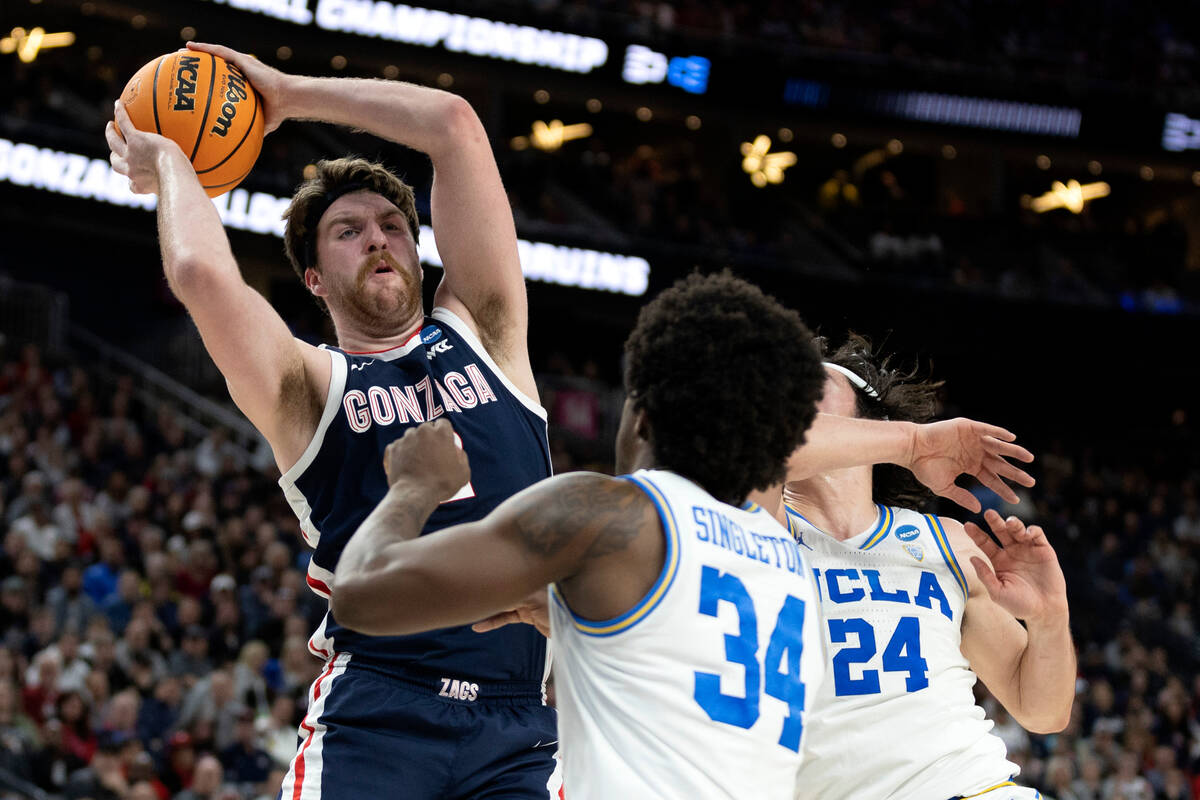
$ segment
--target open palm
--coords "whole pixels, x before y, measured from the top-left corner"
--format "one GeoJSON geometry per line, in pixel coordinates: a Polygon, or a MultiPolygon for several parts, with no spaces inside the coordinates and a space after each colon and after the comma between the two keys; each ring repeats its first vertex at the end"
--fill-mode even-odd
{"type": "Polygon", "coordinates": [[[978,556],[972,556],[971,561],[993,600],[1018,619],[1028,620],[1066,611],[1067,603],[1065,580],[1056,555],[1040,526],[1027,526],[1013,515],[1004,520],[996,511],[988,509],[984,517],[999,544],[974,522],[964,523],[964,529],[991,562],[990,566],[978,556]]]}
{"type": "Polygon", "coordinates": [[[1014,503],[1019,499],[1005,480],[1027,487],[1033,486],[1035,481],[1030,475],[1006,459],[1014,459],[1028,464],[1034,456],[1026,449],[1014,443],[1015,435],[1002,428],[963,418],[949,420],[917,426],[911,455],[906,466],[920,482],[934,492],[976,513],[982,505],[969,491],[955,484],[955,480],[964,473],[973,476],[1007,502],[1014,503]]]}

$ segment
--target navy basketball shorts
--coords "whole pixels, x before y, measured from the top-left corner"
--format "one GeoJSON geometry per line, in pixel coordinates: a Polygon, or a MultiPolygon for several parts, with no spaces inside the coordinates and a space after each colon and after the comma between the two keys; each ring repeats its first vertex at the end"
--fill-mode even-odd
{"type": "Polygon", "coordinates": [[[327,663],[310,691],[310,708],[300,728],[301,744],[281,787],[280,800],[544,800],[560,797],[561,781],[555,710],[543,704],[540,684],[477,684],[446,678],[427,681],[394,675],[351,662],[350,655],[343,652],[327,663]]]}

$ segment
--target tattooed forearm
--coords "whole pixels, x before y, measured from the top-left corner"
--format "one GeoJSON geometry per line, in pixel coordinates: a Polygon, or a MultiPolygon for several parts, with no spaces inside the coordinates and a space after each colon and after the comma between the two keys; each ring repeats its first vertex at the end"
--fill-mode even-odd
{"type": "Polygon", "coordinates": [[[521,541],[530,552],[542,557],[551,557],[573,541],[589,541],[582,558],[586,560],[625,549],[643,527],[654,522],[654,509],[646,497],[635,487],[625,482],[594,475],[565,478],[550,496],[531,497],[514,518],[521,541]]]}
{"type": "Polygon", "coordinates": [[[373,560],[385,546],[391,543],[416,538],[437,505],[436,500],[426,491],[394,486],[362,524],[350,540],[339,561],[338,571],[353,571],[371,568],[373,560]]]}

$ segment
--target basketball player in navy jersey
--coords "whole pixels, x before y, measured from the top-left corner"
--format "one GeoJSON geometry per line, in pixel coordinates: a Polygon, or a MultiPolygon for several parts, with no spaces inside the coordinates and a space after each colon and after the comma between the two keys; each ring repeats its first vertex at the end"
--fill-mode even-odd
{"type": "MultiPolygon", "coordinates": [[[[973,698],[972,687],[977,676],[1021,726],[1038,733],[1059,732],[1069,721],[1076,672],[1063,573],[1042,529],[989,510],[985,516],[996,542],[974,524],[914,512],[929,495],[893,466],[862,467],[834,472],[806,472],[793,466],[778,515],[795,533],[818,578],[830,670],[810,719],[807,759],[801,774],[799,798],[864,797],[910,800],[977,796],[981,800],[1033,800],[1041,795],[1012,781],[1017,769],[973,698]]],[[[822,413],[835,416],[923,423],[933,415],[938,384],[880,365],[867,340],[854,336],[828,358],[822,413]]]]}
{"type": "MultiPolygon", "coordinates": [[[[416,243],[419,231],[412,190],[381,166],[357,158],[320,162],[313,177],[300,186],[287,212],[286,253],[310,292],[327,308],[336,329],[338,347],[315,348],[292,337],[280,316],[242,278],[216,211],[180,148],[162,136],[136,131],[120,104],[107,134],[114,166],[138,192],[155,192],[164,270],[170,286],[187,308],[238,406],[267,438],[283,476],[280,482],[314,554],[306,578],[314,591],[326,598],[341,551],[352,532],[387,491],[381,453],[406,428],[448,415],[476,469],[429,517],[422,533],[482,517],[507,497],[550,474],[545,422],[526,350],[527,305],[512,216],[485,131],[469,104],[456,95],[393,81],[310,78],[286,75],[225,47],[194,45],[193,50],[221,56],[241,68],[263,99],[268,132],[288,118],[320,120],[368,131],[425,152],[433,160],[432,222],[445,268],[430,315],[424,313],[416,243]]],[[[281,790],[287,798],[542,798],[558,795],[554,710],[545,706],[546,642],[526,625],[482,635],[456,627],[405,637],[376,637],[350,631],[328,614],[309,646],[326,664],[313,686],[298,751],[281,790]],[[450,683],[474,686],[471,693],[448,693],[450,683]]]]}

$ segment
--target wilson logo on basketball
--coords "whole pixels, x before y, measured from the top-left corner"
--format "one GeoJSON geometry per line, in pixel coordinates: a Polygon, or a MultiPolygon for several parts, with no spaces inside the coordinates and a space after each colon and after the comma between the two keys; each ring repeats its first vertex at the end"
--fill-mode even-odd
{"type": "Polygon", "coordinates": [[[220,112],[211,130],[212,133],[222,137],[226,136],[237,112],[237,105],[248,97],[245,76],[232,65],[229,65],[229,72],[224,95],[225,101],[221,107],[220,112]]]}
{"type": "Polygon", "coordinates": [[[176,75],[176,86],[174,90],[175,103],[172,107],[172,111],[190,111],[194,110],[196,83],[198,79],[198,70],[201,58],[193,56],[184,56],[179,59],[176,75]]]}

